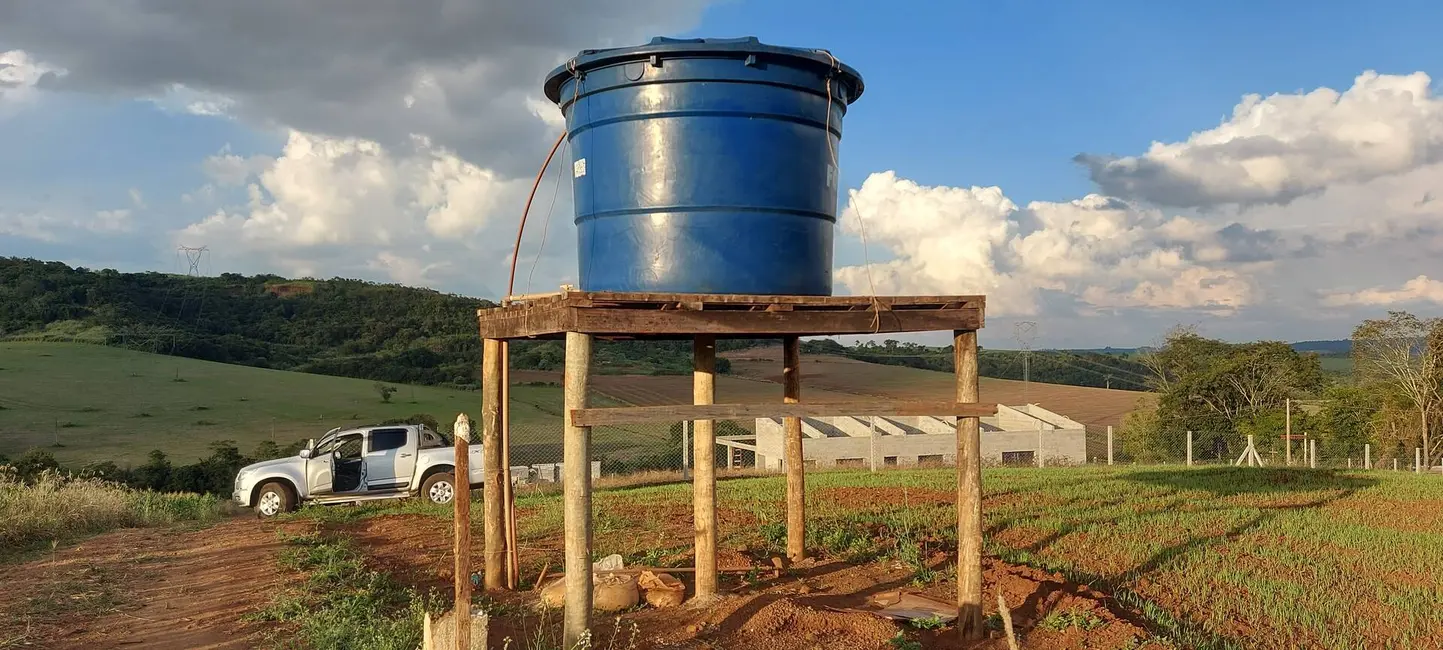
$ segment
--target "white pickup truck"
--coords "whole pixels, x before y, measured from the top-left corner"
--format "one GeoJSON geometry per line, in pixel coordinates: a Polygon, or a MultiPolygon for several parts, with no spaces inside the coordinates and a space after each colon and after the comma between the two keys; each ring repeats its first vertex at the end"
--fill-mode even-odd
{"type": "MultiPolygon", "coordinates": [[[[440,435],[423,425],[395,425],[330,431],[318,441],[312,440],[294,457],[264,461],[241,468],[235,480],[233,499],[243,507],[254,507],[261,518],[268,518],[292,510],[302,503],[335,504],[352,504],[366,501],[421,496],[436,504],[449,504],[456,495],[455,450],[440,435]]],[[[478,488],[483,480],[481,445],[473,442],[469,447],[469,487],[478,488]]]]}

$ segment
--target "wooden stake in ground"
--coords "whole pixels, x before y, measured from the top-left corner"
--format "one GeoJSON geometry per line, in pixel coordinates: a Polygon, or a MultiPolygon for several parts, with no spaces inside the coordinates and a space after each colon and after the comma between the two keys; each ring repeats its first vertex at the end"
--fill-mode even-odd
{"type": "Polygon", "coordinates": [[[1190,467],[1193,466],[1193,432],[1190,430],[1186,432],[1186,465],[1190,467]]]}
{"type": "Polygon", "coordinates": [[[460,650],[470,649],[470,610],[472,587],[470,579],[470,532],[469,443],[470,425],[469,418],[463,413],[458,416],[454,429],[455,449],[454,491],[453,496],[454,511],[453,515],[454,549],[454,607],[456,626],[455,630],[456,648],[460,650]]]}
{"type": "MultiPolygon", "coordinates": [[[[786,475],[787,556],[793,562],[800,562],[805,556],[805,472],[801,418],[783,418],[784,438],[784,460],[786,475]]],[[[791,336],[784,339],[783,398],[785,403],[800,403],[801,381],[800,373],[801,363],[799,337],[791,336]]]]}
{"type": "Polygon", "coordinates": [[[483,341],[482,394],[482,407],[481,418],[484,479],[483,490],[483,527],[485,547],[484,586],[489,592],[505,588],[506,543],[502,489],[504,470],[501,453],[501,371],[502,363],[499,340],[487,339],[483,341]]]}
{"type": "Polygon", "coordinates": [[[1317,453],[1317,441],[1315,438],[1309,440],[1310,450],[1310,468],[1316,469],[1318,460],[1317,453]]]}
{"type": "Polygon", "coordinates": [[[1371,446],[1369,443],[1365,443],[1364,456],[1364,460],[1363,469],[1372,469],[1371,460],[1371,446]]]}
{"type": "Polygon", "coordinates": [[[515,514],[515,502],[511,471],[510,384],[509,359],[509,341],[501,340],[500,345],[500,398],[501,462],[504,480],[501,484],[505,527],[506,548],[506,587],[513,590],[517,588],[519,577],[519,556],[517,545],[515,514]]]}
{"type": "Polygon", "coordinates": [[[593,591],[591,568],[592,531],[591,527],[590,428],[572,424],[572,410],[586,408],[592,352],[592,336],[568,331],[566,336],[564,394],[563,485],[565,601],[563,624],[563,643],[565,648],[575,648],[589,630],[593,591]]]}
{"type": "MultiPolygon", "coordinates": [[[[716,548],[717,542],[715,496],[715,434],[714,421],[700,419],[694,423],[693,433],[695,470],[693,482],[695,562],[697,570],[695,581],[695,598],[700,602],[711,600],[717,596],[716,548]]],[[[699,335],[694,338],[694,367],[693,382],[694,404],[713,404],[715,400],[715,336],[699,335]]]]}
{"type": "Polygon", "coordinates": [[[1107,425],[1107,464],[1110,466],[1114,464],[1113,444],[1114,442],[1114,433],[1112,425],[1107,425]]]}
{"type": "MultiPolygon", "coordinates": [[[[957,446],[956,465],[957,476],[958,554],[957,568],[959,617],[957,621],[958,633],[963,640],[983,639],[985,635],[982,606],[982,506],[980,448],[980,421],[974,417],[958,417],[956,425],[957,446]]],[[[966,403],[979,402],[977,343],[976,331],[954,331],[954,363],[956,383],[956,401],[966,403]]]]}
{"type": "Polygon", "coordinates": [[[1018,645],[1011,615],[1000,589],[996,591],[999,615],[1002,620],[1009,650],[1018,650],[1018,645]]]}
{"type": "Polygon", "coordinates": [[[1420,473],[1423,471],[1422,466],[1422,449],[1418,447],[1415,447],[1415,473],[1420,473]]]}

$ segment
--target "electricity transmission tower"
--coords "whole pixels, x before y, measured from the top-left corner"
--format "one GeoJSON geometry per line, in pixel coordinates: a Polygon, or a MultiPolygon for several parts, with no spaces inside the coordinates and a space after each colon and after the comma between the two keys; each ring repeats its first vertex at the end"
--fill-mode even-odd
{"type": "Polygon", "coordinates": [[[198,277],[201,275],[200,267],[202,260],[209,252],[207,246],[203,245],[199,247],[179,246],[177,251],[185,253],[188,264],[187,276],[198,277]]]}
{"type": "Polygon", "coordinates": [[[1032,345],[1037,335],[1037,323],[1033,321],[1019,321],[1014,324],[1014,337],[1019,347],[1023,362],[1024,388],[1024,396],[1030,394],[1030,357],[1032,345]]]}

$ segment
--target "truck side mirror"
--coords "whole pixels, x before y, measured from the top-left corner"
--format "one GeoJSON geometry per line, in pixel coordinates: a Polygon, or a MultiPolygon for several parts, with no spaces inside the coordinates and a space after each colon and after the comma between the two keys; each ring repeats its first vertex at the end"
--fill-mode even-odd
{"type": "Polygon", "coordinates": [[[304,449],[299,450],[299,457],[303,459],[307,459],[311,457],[311,449],[307,448],[302,448],[304,449]]]}

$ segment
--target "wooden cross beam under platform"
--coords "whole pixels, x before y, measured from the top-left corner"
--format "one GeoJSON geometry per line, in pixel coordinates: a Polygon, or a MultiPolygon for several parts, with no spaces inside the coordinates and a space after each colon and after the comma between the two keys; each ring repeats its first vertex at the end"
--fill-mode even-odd
{"type": "MultiPolygon", "coordinates": [[[[590,627],[592,605],[590,427],[622,422],[693,421],[695,569],[695,598],[703,604],[717,596],[715,469],[716,419],[783,418],[788,554],[794,562],[805,557],[805,485],[801,418],[831,415],[949,415],[957,417],[959,631],[964,638],[982,638],[980,417],[996,413],[996,405],[979,403],[977,331],[984,325],[984,296],[812,296],[591,292],[569,290],[552,294],[511,298],[503,306],[478,310],[479,333],[484,342],[482,440],[488,469],[485,490],[486,588],[515,588],[515,519],[499,468],[506,467],[506,412],[507,340],[565,338],[563,465],[565,606],[564,637],[577,638],[590,627]],[[865,399],[828,403],[801,402],[800,336],[885,334],[950,330],[953,334],[956,387],[955,400],[929,402],[865,399]],[[690,339],[694,341],[693,406],[587,408],[593,339],[690,339]],[[784,345],[783,402],[766,404],[715,404],[715,342],[718,338],[781,339],[784,345]]],[[[469,524],[458,516],[458,527],[469,524]]]]}

